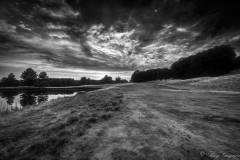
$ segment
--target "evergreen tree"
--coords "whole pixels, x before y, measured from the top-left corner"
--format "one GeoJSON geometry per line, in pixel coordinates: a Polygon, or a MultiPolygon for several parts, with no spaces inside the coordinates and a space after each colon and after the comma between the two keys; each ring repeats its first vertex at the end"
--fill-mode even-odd
{"type": "Polygon", "coordinates": [[[23,80],[24,84],[29,86],[33,86],[37,79],[37,75],[38,76],[36,72],[31,68],[27,68],[29,69],[26,69],[26,71],[22,72],[21,76],[20,76],[23,80]]]}
{"type": "Polygon", "coordinates": [[[41,73],[37,76],[39,77],[38,82],[38,86],[44,87],[42,86],[48,86],[49,85],[48,82],[48,78],[50,77],[48,77],[46,72],[42,71],[44,72],[39,72],[41,73]]]}
{"type": "Polygon", "coordinates": [[[17,86],[18,82],[16,79],[14,74],[12,73],[10,73],[6,79],[6,77],[2,78],[1,82],[1,86],[5,87],[16,86],[17,86]]]}

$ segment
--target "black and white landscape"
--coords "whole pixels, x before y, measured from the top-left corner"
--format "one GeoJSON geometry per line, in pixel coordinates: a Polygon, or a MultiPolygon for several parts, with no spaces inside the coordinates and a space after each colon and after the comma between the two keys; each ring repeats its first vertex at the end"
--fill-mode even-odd
{"type": "Polygon", "coordinates": [[[0,0],[0,159],[7,160],[57,159],[82,160],[212,160],[240,160],[240,16],[240,1],[235,0],[59,0],[0,0]]]}

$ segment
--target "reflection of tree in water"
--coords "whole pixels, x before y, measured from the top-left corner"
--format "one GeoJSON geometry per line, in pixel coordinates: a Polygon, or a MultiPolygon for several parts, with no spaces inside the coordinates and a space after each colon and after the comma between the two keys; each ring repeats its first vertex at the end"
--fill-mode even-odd
{"type": "Polygon", "coordinates": [[[1,98],[7,99],[6,100],[6,101],[8,105],[12,105],[14,101],[16,95],[17,97],[18,93],[14,92],[3,92],[1,93],[0,94],[1,98]]]}
{"type": "Polygon", "coordinates": [[[39,105],[39,103],[48,101],[48,95],[42,94],[40,95],[38,95],[37,99],[38,103],[39,105]]]}
{"type": "Polygon", "coordinates": [[[45,91],[44,94],[53,95],[60,95],[58,94],[63,95],[61,94],[70,95],[72,94],[77,91],[73,90],[48,90],[50,91],[45,91]]]}
{"type": "Polygon", "coordinates": [[[51,90],[39,91],[33,90],[35,91],[17,90],[11,90],[13,91],[8,91],[0,92],[0,97],[6,99],[7,104],[11,106],[14,102],[16,96],[19,95],[20,99],[19,102],[23,107],[29,105],[35,105],[38,103],[45,102],[43,101],[48,101],[49,97],[48,95],[71,95],[75,93],[73,92],[77,92],[80,90],[51,90]]]}
{"type": "Polygon", "coordinates": [[[15,97],[10,97],[8,98],[7,99],[7,103],[8,105],[12,105],[14,101],[15,97]]]}
{"type": "Polygon", "coordinates": [[[31,93],[25,92],[27,93],[22,93],[20,96],[20,100],[19,100],[21,105],[24,106],[32,105],[36,105],[36,96],[32,93],[31,93]]]}

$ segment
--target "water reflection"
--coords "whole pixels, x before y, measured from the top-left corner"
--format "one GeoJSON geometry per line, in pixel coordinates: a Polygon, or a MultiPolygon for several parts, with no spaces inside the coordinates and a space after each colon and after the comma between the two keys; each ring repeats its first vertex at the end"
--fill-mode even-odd
{"type": "Polygon", "coordinates": [[[33,93],[27,92],[26,93],[22,93],[20,96],[20,100],[19,101],[20,103],[23,107],[31,105],[36,105],[37,104],[36,101],[37,98],[36,97],[33,93]]]}
{"type": "Polygon", "coordinates": [[[12,105],[14,102],[15,97],[16,95],[17,97],[18,93],[12,92],[4,92],[0,93],[1,98],[7,99],[6,100],[6,101],[8,105],[12,105]]]}
{"type": "Polygon", "coordinates": [[[0,92],[0,112],[9,110],[7,111],[21,110],[23,106],[24,107],[29,106],[34,106],[41,103],[55,99],[59,97],[69,96],[73,96],[79,91],[75,90],[62,90],[42,91],[22,91],[16,90],[18,91],[8,91],[0,92]]]}
{"type": "Polygon", "coordinates": [[[38,95],[37,100],[38,104],[40,104],[40,103],[48,101],[48,95],[40,94],[42,95],[38,95]]]}

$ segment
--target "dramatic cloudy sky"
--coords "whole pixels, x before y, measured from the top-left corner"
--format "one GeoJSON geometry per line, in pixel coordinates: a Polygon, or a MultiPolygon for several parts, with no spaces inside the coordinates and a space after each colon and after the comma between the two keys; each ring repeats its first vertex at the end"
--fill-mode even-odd
{"type": "Polygon", "coordinates": [[[38,72],[42,71],[46,71],[50,77],[68,77],[80,79],[83,75],[94,79],[100,79],[106,74],[114,77],[119,76],[126,79],[129,79],[134,70],[161,67],[168,67],[175,61],[182,57],[188,56],[217,45],[225,44],[229,44],[236,48],[236,52],[239,56],[240,48],[240,0],[133,0],[0,0],[0,78],[5,77],[11,72],[15,74],[18,79],[22,71],[30,67],[38,72]]]}

